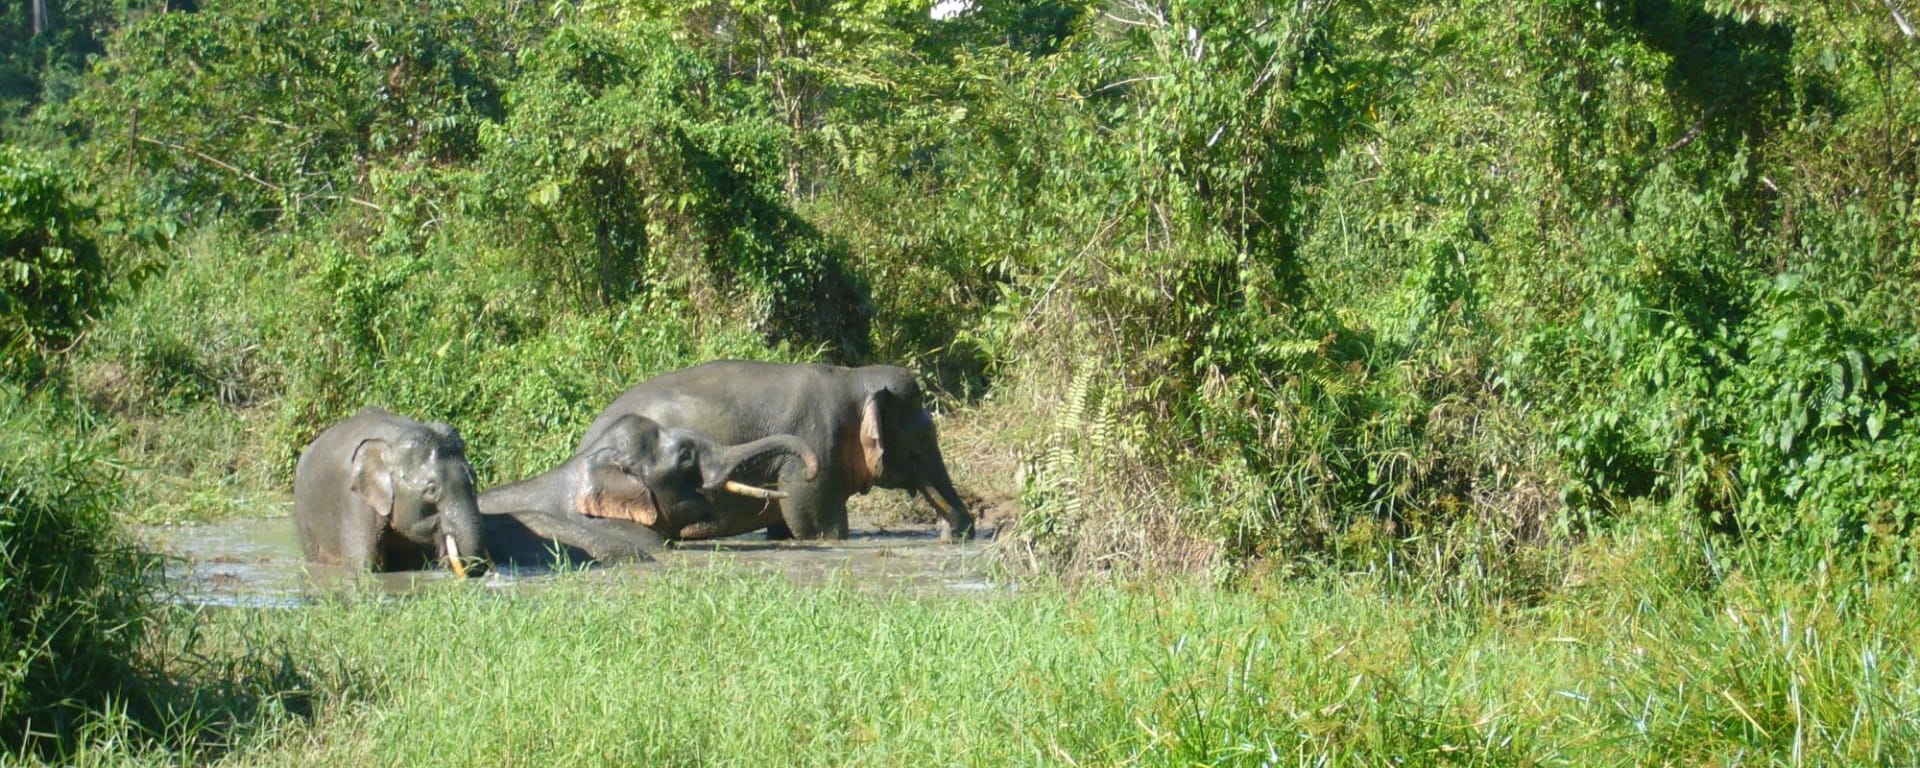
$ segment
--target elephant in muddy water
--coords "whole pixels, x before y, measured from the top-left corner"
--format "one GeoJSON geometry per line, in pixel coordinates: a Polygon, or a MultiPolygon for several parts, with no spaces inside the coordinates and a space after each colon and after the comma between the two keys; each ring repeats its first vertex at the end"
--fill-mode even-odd
{"type": "Polygon", "coordinates": [[[437,560],[462,577],[482,573],[486,557],[472,471],[461,436],[448,423],[425,423],[370,407],[320,433],[304,450],[297,464],[294,484],[296,521],[303,552],[308,560],[358,570],[389,571],[419,569],[437,560]]]}
{"type": "Polygon", "coordinates": [[[648,418],[629,414],[612,420],[570,459],[539,476],[487,490],[479,499],[490,546],[511,559],[525,559],[530,534],[536,545],[550,541],[582,551],[596,561],[644,560],[665,540],[711,527],[719,510],[770,506],[785,494],[753,484],[773,481],[786,460],[799,461],[802,478],[814,477],[818,463],[815,453],[793,435],[772,435],[735,445],[723,445],[690,430],[664,427],[648,418]]]}
{"type": "Polygon", "coordinates": [[[841,367],[817,364],[784,364],[744,361],[718,361],[663,375],[636,385],[617,398],[587,429],[581,446],[592,445],[626,416],[644,416],[661,424],[688,429],[723,442],[747,442],[781,434],[793,434],[820,459],[819,473],[803,477],[797,461],[787,461],[780,470],[781,486],[788,493],[776,506],[742,498],[716,503],[711,521],[680,529],[682,539],[710,538],[767,528],[770,537],[845,538],[848,533],[847,499],[875,487],[903,490],[923,496],[942,516],[942,539],[973,537],[973,520],[952,483],[937,442],[937,432],[913,373],[896,366],[841,367]]]}

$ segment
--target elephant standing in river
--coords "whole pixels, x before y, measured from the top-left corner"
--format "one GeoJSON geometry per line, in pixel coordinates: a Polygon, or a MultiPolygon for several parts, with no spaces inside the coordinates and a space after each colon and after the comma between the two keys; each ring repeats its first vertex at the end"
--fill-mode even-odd
{"type": "Polygon", "coordinates": [[[718,361],[660,376],[633,387],[616,399],[584,433],[582,448],[595,443],[623,417],[638,414],[662,424],[688,429],[722,442],[747,442],[781,434],[793,434],[820,458],[819,474],[803,476],[797,461],[787,461],[779,474],[787,496],[773,506],[751,498],[716,501],[710,520],[680,528],[679,536],[690,539],[724,536],[765,528],[771,537],[843,538],[848,534],[847,499],[875,487],[904,490],[924,496],[942,515],[942,538],[973,536],[973,519],[954,488],[937,443],[937,432],[912,372],[895,366],[841,367],[816,364],[781,364],[745,361],[718,361]]]}
{"type": "Polygon", "coordinates": [[[446,423],[425,423],[370,407],[320,433],[301,454],[295,474],[295,515],[303,551],[308,560],[360,570],[387,571],[416,569],[438,560],[463,577],[483,572],[486,558],[472,472],[459,434],[446,423]]]}
{"type": "Polygon", "coordinates": [[[771,505],[786,494],[749,483],[774,481],[785,460],[799,461],[805,479],[814,477],[819,462],[814,452],[793,435],[773,435],[735,445],[722,445],[690,430],[666,427],[641,416],[625,414],[610,421],[572,457],[559,466],[533,478],[487,490],[478,501],[487,521],[489,544],[500,550],[525,549],[517,526],[539,538],[577,548],[599,562],[650,558],[645,551],[660,546],[663,538],[679,538],[686,529],[711,525],[718,509],[771,505]]]}

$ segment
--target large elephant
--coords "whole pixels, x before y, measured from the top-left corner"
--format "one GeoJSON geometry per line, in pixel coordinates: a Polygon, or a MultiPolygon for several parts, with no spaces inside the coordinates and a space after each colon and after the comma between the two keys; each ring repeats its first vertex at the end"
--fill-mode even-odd
{"type": "Polygon", "coordinates": [[[896,366],[843,367],[815,364],[781,364],[745,361],[718,361],[656,377],[633,387],[616,399],[586,431],[581,446],[592,445],[624,416],[636,415],[700,433],[723,442],[746,442],[781,434],[793,434],[821,458],[819,475],[804,478],[796,462],[788,461],[781,470],[782,486],[788,495],[776,506],[742,498],[717,504],[710,522],[682,527],[679,536],[690,539],[724,536],[766,528],[771,537],[843,538],[848,534],[847,499],[876,486],[922,494],[943,516],[942,538],[972,538],[973,520],[951,481],[938,446],[936,429],[912,372],[896,366]]]}
{"type": "Polygon", "coordinates": [[[295,514],[303,550],[308,560],[360,570],[387,571],[416,569],[438,560],[463,577],[483,572],[486,557],[472,471],[459,433],[447,423],[424,423],[369,406],[318,435],[299,457],[295,477],[295,514]]]}
{"type": "Polygon", "coordinates": [[[680,538],[687,529],[702,530],[716,519],[716,510],[769,505],[786,494],[751,484],[772,482],[787,459],[799,461],[806,479],[817,474],[817,455],[793,435],[774,435],[736,445],[722,445],[690,430],[666,427],[641,416],[626,414],[612,420],[571,458],[543,474],[484,492],[478,501],[487,521],[490,547],[505,551],[526,550],[519,527],[539,538],[572,547],[601,562],[650,559],[646,551],[660,546],[663,538],[680,538]],[[513,525],[499,518],[512,517],[513,525]]]}

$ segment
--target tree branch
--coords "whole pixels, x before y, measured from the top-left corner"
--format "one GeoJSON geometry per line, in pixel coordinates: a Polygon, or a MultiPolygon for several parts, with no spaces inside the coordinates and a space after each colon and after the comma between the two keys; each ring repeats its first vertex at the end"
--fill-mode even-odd
{"type": "Polygon", "coordinates": [[[1885,5],[1891,14],[1893,19],[1905,36],[1911,39],[1917,35],[1913,26],[1893,0],[1882,0],[1883,5],[1885,5]]]}
{"type": "MultiPolygon", "coordinates": [[[[284,187],[265,180],[250,172],[190,147],[149,137],[135,135],[136,140],[190,155],[200,160],[239,176],[268,189],[284,194],[284,187]]],[[[346,195],[326,195],[319,198],[344,200],[378,212],[384,212],[384,208],[375,203],[346,195]]]]}

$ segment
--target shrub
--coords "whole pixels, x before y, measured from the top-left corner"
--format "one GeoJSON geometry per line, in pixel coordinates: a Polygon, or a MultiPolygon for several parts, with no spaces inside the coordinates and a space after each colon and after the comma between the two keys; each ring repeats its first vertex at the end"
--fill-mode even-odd
{"type": "Polygon", "coordinates": [[[0,376],[18,376],[37,366],[42,351],[70,340],[107,291],[106,272],[91,232],[96,224],[94,209],[74,198],[68,187],[69,178],[57,172],[49,161],[21,147],[0,145],[0,376]]]}
{"type": "Polygon", "coordinates": [[[692,298],[703,313],[747,317],[771,340],[822,346],[845,360],[861,358],[870,346],[865,286],[845,268],[843,253],[782,201],[777,164],[791,137],[773,120],[763,91],[723,80],[713,61],[675,43],[666,24],[648,22],[616,30],[580,22],[562,27],[521,57],[526,73],[507,94],[508,117],[482,129],[481,183],[486,212],[507,222],[504,231],[555,282],[606,307],[646,292],[692,298]]]}
{"type": "Polygon", "coordinates": [[[222,209],[265,223],[347,205],[378,209],[387,201],[370,200],[366,164],[376,160],[404,166],[454,163],[475,156],[478,125],[499,117],[502,82],[512,74],[512,59],[539,15],[513,13],[502,4],[420,0],[396,4],[360,0],[225,2],[216,0],[191,13],[153,13],[113,34],[87,88],[58,116],[73,134],[91,139],[87,164],[103,183],[152,207],[180,206],[182,215],[202,218],[222,209]]]}

